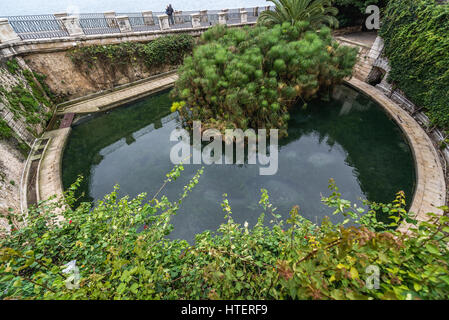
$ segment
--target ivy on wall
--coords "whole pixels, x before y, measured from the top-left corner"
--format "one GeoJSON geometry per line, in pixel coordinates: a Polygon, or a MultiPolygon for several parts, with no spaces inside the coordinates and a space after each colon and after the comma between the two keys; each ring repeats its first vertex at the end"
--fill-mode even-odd
{"type": "Polygon", "coordinates": [[[147,43],[136,43],[126,42],[118,44],[108,45],[96,45],[77,48],[69,52],[69,56],[75,65],[81,66],[86,65],[91,68],[97,62],[116,65],[120,66],[124,66],[138,62],[143,62],[148,68],[157,67],[167,64],[176,65],[181,63],[185,54],[191,52],[194,44],[194,40],[192,36],[183,34],[159,37],[147,43]]]}
{"type": "Polygon", "coordinates": [[[389,60],[391,68],[389,79],[400,89],[416,104],[426,109],[432,123],[445,129],[449,129],[449,66],[449,4],[439,5],[432,0],[399,0],[389,2],[383,20],[383,24],[380,33],[385,42],[385,52],[389,60]]]}

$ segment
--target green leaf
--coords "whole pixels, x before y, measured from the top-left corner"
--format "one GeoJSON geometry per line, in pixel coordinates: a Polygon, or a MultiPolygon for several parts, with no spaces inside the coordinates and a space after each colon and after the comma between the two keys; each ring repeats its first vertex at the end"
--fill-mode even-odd
{"type": "Polygon", "coordinates": [[[428,242],[425,246],[428,251],[433,254],[437,255],[441,255],[440,251],[439,250],[435,245],[429,243],[428,242]]]}

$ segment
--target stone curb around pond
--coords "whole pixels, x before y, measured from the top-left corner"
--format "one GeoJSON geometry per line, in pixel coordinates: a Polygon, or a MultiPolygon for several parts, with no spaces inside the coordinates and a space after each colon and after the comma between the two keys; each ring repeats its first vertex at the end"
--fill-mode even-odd
{"type": "MultiPolygon", "coordinates": [[[[417,122],[403,109],[387,97],[378,89],[356,78],[345,81],[349,85],[368,96],[384,108],[402,130],[409,143],[415,161],[416,179],[416,185],[412,204],[409,211],[414,214],[413,218],[419,221],[429,221],[428,213],[434,213],[441,216],[444,212],[438,208],[446,204],[446,186],[443,169],[437,152],[431,140],[427,134],[417,122]]],[[[410,228],[414,225],[404,222],[399,226],[398,230],[405,234],[410,234],[410,228]]]]}

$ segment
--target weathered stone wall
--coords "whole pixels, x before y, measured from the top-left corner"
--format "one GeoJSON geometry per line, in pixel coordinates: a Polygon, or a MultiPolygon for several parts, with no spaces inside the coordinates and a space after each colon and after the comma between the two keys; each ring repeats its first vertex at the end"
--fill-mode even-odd
{"type": "MultiPolygon", "coordinates": [[[[115,66],[106,66],[98,64],[90,70],[83,70],[76,66],[67,55],[74,48],[82,46],[119,44],[125,42],[148,42],[162,36],[183,33],[198,37],[209,27],[200,27],[150,32],[112,34],[53,39],[46,39],[27,41],[22,41],[10,44],[0,44],[0,58],[22,57],[28,66],[34,71],[46,76],[46,83],[59,101],[73,99],[93,93],[110,89],[116,86],[136,81],[157,74],[169,71],[175,67],[167,66],[149,69],[142,63],[137,63],[119,68],[115,66]]],[[[229,26],[233,28],[254,24],[246,23],[229,26]]]]}
{"type": "Polygon", "coordinates": [[[16,58],[12,60],[4,60],[0,61],[0,118],[4,126],[10,129],[8,135],[0,135],[0,234],[2,234],[2,226],[7,225],[5,218],[9,213],[10,210],[16,213],[20,213],[20,202],[19,191],[22,174],[28,150],[32,145],[36,137],[40,135],[45,129],[45,124],[52,111],[51,105],[47,106],[42,101],[47,98],[40,85],[26,66],[24,62],[21,58],[16,58]],[[36,90],[39,90],[39,99],[37,96],[36,90]],[[29,81],[33,81],[30,85],[29,81]],[[24,74],[28,75],[26,78],[24,74]]]}
{"type": "Polygon", "coordinates": [[[168,71],[174,67],[169,65],[149,70],[143,63],[136,63],[118,67],[111,65],[104,65],[97,62],[91,69],[81,69],[73,63],[67,55],[68,51],[60,51],[62,52],[44,53],[38,53],[25,56],[24,58],[30,68],[34,71],[46,76],[46,83],[59,101],[68,100],[80,97],[100,91],[111,89],[117,86],[125,84],[149,77],[150,76],[168,71]]]}
{"type": "Polygon", "coordinates": [[[20,153],[15,145],[9,141],[5,140],[0,140],[0,217],[0,236],[10,229],[7,218],[9,214],[10,210],[16,213],[20,213],[20,206],[19,191],[22,173],[25,161],[25,157],[20,153]]]}

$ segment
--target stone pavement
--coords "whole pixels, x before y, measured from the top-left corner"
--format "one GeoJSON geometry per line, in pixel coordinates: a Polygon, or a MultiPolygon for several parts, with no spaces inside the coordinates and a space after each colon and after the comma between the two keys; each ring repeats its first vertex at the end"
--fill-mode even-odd
{"type": "Polygon", "coordinates": [[[58,114],[73,113],[92,113],[107,110],[144,97],[167,88],[171,87],[178,78],[178,75],[174,73],[157,77],[153,77],[153,79],[121,89],[83,101],[72,104],[58,109],[58,114]]]}

